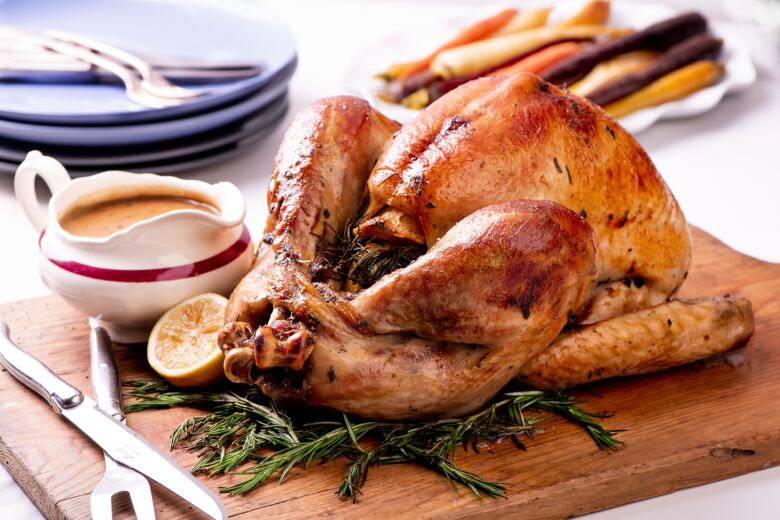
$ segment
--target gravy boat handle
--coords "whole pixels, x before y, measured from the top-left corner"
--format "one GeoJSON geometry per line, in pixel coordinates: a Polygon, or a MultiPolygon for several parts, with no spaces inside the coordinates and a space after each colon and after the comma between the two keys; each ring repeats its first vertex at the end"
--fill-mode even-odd
{"type": "Polygon", "coordinates": [[[39,205],[35,189],[35,180],[39,175],[45,182],[53,195],[64,187],[71,180],[64,166],[52,157],[44,156],[40,151],[30,151],[23,162],[17,168],[14,179],[14,189],[17,200],[28,219],[39,234],[46,225],[47,220],[46,215],[39,205]]]}

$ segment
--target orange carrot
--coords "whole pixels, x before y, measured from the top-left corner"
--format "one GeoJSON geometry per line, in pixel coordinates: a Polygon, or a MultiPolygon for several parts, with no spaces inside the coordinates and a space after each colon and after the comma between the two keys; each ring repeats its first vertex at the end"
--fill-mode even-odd
{"type": "Polygon", "coordinates": [[[410,76],[427,68],[436,56],[440,53],[448,49],[480,40],[490,35],[508,23],[518,13],[517,9],[511,8],[507,8],[492,16],[479,21],[460,32],[456,37],[442,45],[426,57],[414,62],[408,64],[398,77],[402,79],[410,76]]]}
{"type": "Polygon", "coordinates": [[[564,27],[580,25],[597,24],[605,24],[610,14],[610,0],[591,0],[582,7],[580,11],[570,18],[558,24],[564,27]]]}
{"type": "Polygon", "coordinates": [[[519,61],[491,73],[490,75],[508,75],[520,72],[530,72],[536,74],[540,73],[558,62],[573,56],[582,51],[583,46],[575,42],[563,42],[542,49],[519,61]]]}

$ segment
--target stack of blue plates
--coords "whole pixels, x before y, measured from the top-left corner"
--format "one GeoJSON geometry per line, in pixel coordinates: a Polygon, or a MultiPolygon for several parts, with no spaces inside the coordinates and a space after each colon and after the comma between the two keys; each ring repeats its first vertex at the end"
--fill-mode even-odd
{"type": "Polygon", "coordinates": [[[84,36],[139,54],[190,63],[241,63],[258,65],[258,73],[250,77],[219,82],[187,83],[184,87],[206,91],[203,95],[180,105],[163,108],[149,108],[136,104],[127,97],[121,84],[96,81],[11,81],[7,78],[0,82],[0,170],[12,173],[29,150],[37,149],[60,160],[74,174],[85,174],[111,169],[165,173],[206,165],[245,151],[275,128],[284,117],[287,107],[287,86],[296,66],[296,52],[293,37],[284,25],[267,13],[244,5],[239,9],[212,3],[175,1],[103,0],[6,0],[0,3],[0,20],[5,24],[35,31],[54,29],[84,36]]]}

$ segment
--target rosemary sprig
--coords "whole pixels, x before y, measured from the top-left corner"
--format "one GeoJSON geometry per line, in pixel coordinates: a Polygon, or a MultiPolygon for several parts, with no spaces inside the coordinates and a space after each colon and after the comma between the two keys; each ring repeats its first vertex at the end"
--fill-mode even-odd
{"type": "MultiPolygon", "coordinates": [[[[603,449],[607,448],[613,449],[624,443],[613,437],[617,434],[626,430],[607,430],[596,420],[610,417],[604,413],[588,412],[579,407],[585,401],[579,401],[568,395],[558,392],[557,397],[545,399],[538,397],[536,401],[531,402],[526,406],[532,406],[545,411],[549,411],[580,425],[587,431],[598,447],[603,449]]],[[[505,395],[516,397],[527,396],[534,392],[510,392],[505,395]]]]}
{"type": "Polygon", "coordinates": [[[354,232],[354,223],[350,222],[345,227],[341,235],[337,237],[334,245],[321,249],[322,253],[332,277],[339,280],[348,280],[363,287],[369,287],[381,277],[395,270],[407,266],[426,251],[425,247],[414,245],[390,245],[370,240],[360,239],[354,232]]]}
{"type": "Polygon", "coordinates": [[[282,413],[255,388],[247,386],[241,396],[232,391],[210,392],[196,392],[178,391],[163,381],[153,380],[135,380],[123,384],[131,389],[126,393],[135,401],[125,406],[125,412],[130,413],[148,409],[168,408],[174,406],[187,406],[203,408],[212,412],[209,416],[191,418],[183,423],[171,434],[171,449],[183,438],[187,440],[200,437],[192,447],[198,449],[216,444],[223,447],[227,442],[233,443],[237,433],[248,434],[247,428],[252,427],[253,440],[263,446],[282,447],[300,442],[289,418],[282,413]]]}
{"type": "Polygon", "coordinates": [[[546,418],[537,412],[550,412],[583,427],[600,448],[614,448],[623,443],[614,437],[620,430],[607,430],[597,421],[607,415],[587,411],[578,406],[583,403],[564,393],[532,390],[506,393],[484,409],[466,417],[411,423],[388,423],[373,421],[358,421],[345,415],[326,412],[323,420],[312,422],[297,421],[281,412],[254,387],[242,387],[214,392],[190,392],[177,390],[160,381],[130,381],[128,395],[135,399],[125,407],[127,412],[175,406],[191,406],[208,410],[208,415],[187,419],[171,433],[171,448],[179,447],[198,452],[198,460],[192,471],[210,474],[232,473],[248,476],[245,480],[221,490],[235,495],[248,493],[278,474],[280,484],[293,467],[343,457],[349,460],[336,494],[357,500],[371,466],[410,462],[421,464],[443,474],[453,485],[462,484],[478,496],[501,497],[506,493],[505,483],[490,481],[457,465],[453,457],[458,446],[478,452],[480,444],[510,437],[519,449],[526,450],[521,437],[531,438],[538,430],[537,425],[546,418]]]}

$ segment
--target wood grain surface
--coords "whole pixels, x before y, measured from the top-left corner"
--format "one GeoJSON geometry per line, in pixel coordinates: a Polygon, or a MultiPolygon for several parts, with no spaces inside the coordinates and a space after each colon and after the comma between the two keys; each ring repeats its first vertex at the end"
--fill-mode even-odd
{"type": "MultiPolygon", "coordinates": [[[[756,332],[747,347],[725,356],[654,374],[605,382],[576,390],[574,394],[589,401],[588,408],[615,414],[606,425],[627,430],[619,436],[627,445],[615,453],[600,451],[580,429],[557,419],[544,423],[545,432],[528,443],[528,452],[518,451],[511,442],[498,443],[478,454],[458,452],[457,462],[491,479],[509,483],[508,499],[478,499],[462,488],[453,489],[442,476],[409,464],[372,468],[364,493],[356,504],[334,495],[345,461],[338,460],[293,472],[282,486],[273,481],[245,497],[223,497],[232,519],[286,519],[319,517],[362,518],[490,518],[510,516],[528,519],[569,517],[780,464],[780,265],[757,261],[733,251],[705,233],[694,230],[694,264],[682,293],[688,295],[740,294],[752,299],[757,321],[756,332]]],[[[48,519],[81,519],[89,517],[89,495],[104,471],[102,453],[74,427],[53,413],[46,403],[3,371],[0,375],[0,459],[48,519]]],[[[0,318],[9,323],[14,340],[71,383],[91,395],[88,366],[87,321],[54,296],[0,305],[0,318]]],[[[141,412],[128,416],[129,426],[164,450],[171,430],[197,410],[178,409],[141,412]]],[[[159,519],[201,518],[200,513],[156,484],[152,486],[159,519]]],[[[141,348],[116,346],[122,379],[151,376],[141,348]]],[[[172,454],[184,467],[193,464],[195,455],[177,450],[172,454]]],[[[204,480],[213,489],[233,481],[234,477],[204,480]]]]}

